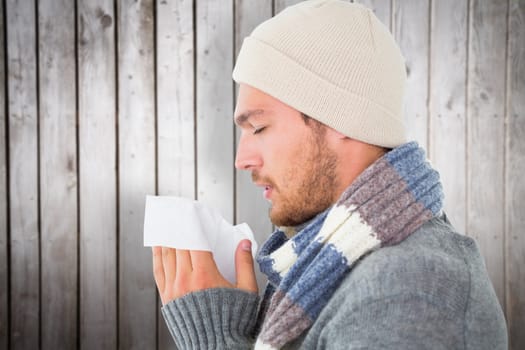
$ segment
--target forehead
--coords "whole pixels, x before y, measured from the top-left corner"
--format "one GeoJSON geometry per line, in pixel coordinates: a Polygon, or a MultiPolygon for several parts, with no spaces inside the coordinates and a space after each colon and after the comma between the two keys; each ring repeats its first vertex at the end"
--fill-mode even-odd
{"type": "Polygon", "coordinates": [[[263,110],[268,109],[273,106],[280,103],[280,101],[265,93],[257,89],[245,84],[240,84],[238,92],[236,108],[236,115],[243,113],[249,110],[263,110]]]}
{"type": "Polygon", "coordinates": [[[238,95],[234,116],[236,124],[241,125],[249,120],[264,118],[268,116],[277,115],[283,117],[288,114],[300,113],[299,112],[274,97],[246,84],[240,83],[238,95]]]}

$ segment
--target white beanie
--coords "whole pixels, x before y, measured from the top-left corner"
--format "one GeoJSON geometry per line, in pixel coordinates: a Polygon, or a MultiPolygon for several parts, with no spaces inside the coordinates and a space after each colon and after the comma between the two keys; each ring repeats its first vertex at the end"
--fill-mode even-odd
{"type": "Polygon", "coordinates": [[[260,90],[290,106],[351,138],[371,144],[392,148],[405,142],[402,107],[406,76],[404,59],[390,32],[375,16],[370,10],[358,4],[334,0],[312,0],[302,2],[287,8],[274,17],[260,24],[243,42],[233,73],[233,79],[238,83],[244,83],[260,90]]]}

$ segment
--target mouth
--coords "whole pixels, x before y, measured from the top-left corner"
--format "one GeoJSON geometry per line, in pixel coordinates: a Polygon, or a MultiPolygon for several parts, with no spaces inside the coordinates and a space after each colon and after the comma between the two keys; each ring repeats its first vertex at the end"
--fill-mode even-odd
{"type": "Polygon", "coordinates": [[[271,202],[271,200],[272,194],[275,189],[275,187],[271,179],[267,177],[261,176],[259,172],[254,171],[253,173],[252,171],[252,182],[257,186],[262,188],[263,190],[263,197],[267,200],[271,202]]]}
{"type": "Polygon", "coordinates": [[[265,199],[270,200],[270,199],[273,189],[271,186],[267,185],[264,187],[263,195],[265,199]]]}
{"type": "Polygon", "coordinates": [[[263,190],[263,197],[268,200],[270,200],[272,192],[273,192],[273,187],[270,185],[269,184],[255,183],[255,185],[262,188],[263,190]]]}

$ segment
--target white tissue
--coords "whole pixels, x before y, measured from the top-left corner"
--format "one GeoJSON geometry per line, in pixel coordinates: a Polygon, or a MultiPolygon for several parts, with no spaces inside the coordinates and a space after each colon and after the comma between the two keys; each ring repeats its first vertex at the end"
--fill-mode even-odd
{"type": "Polygon", "coordinates": [[[196,201],[187,198],[168,196],[146,196],[144,231],[144,246],[162,246],[180,249],[211,251],[220,272],[231,284],[235,283],[235,271],[234,256],[237,245],[243,239],[249,239],[252,243],[252,255],[255,256],[257,245],[252,232],[248,225],[244,223],[239,225],[233,226],[224,219],[217,210],[196,201]]]}

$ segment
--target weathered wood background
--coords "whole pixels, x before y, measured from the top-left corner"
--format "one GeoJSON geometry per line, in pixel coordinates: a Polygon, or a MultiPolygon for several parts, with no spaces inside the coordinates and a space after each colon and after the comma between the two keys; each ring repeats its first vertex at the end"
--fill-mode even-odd
{"type": "MultiPolygon", "coordinates": [[[[267,206],[247,175],[233,169],[236,131],[231,121],[236,93],[230,74],[242,39],[255,25],[295,1],[271,0],[31,0],[4,0],[0,2],[0,116],[0,222],[0,349],[168,349],[174,346],[159,314],[159,304],[152,276],[150,250],[142,247],[142,226],[145,194],[169,194],[193,197],[219,207],[227,220],[251,224],[261,242],[272,228],[266,217],[267,206]]],[[[458,230],[477,239],[497,294],[507,317],[512,349],[525,349],[525,116],[525,0],[370,0],[364,1],[394,33],[406,57],[409,83],[405,117],[412,137],[428,149],[430,159],[441,172],[446,191],[446,209],[458,230]]]]}

